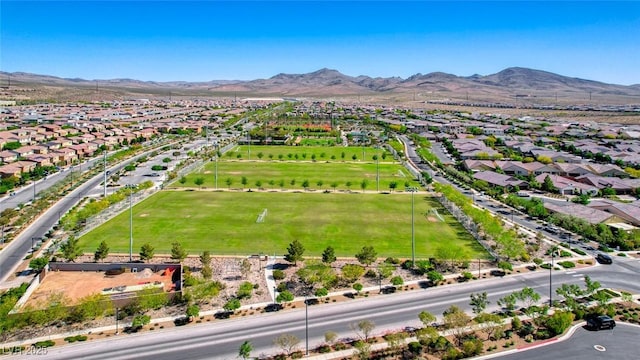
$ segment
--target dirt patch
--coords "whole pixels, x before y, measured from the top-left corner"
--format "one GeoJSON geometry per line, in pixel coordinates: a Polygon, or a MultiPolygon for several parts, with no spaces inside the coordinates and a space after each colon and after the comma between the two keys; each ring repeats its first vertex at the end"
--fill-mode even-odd
{"type": "Polygon", "coordinates": [[[148,285],[161,284],[165,291],[169,291],[172,286],[171,276],[165,276],[163,271],[154,273],[150,270],[146,270],[138,273],[130,272],[117,275],[106,275],[104,271],[97,272],[55,271],[49,272],[43,281],[28,300],[25,306],[31,306],[35,308],[40,308],[47,305],[51,297],[61,294],[70,300],[70,305],[75,304],[79,299],[96,293],[100,293],[105,289],[112,289],[118,287],[128,287],[131,289],[136,289],[148,285]]]}
{"type": "Polygon", "coordinates": [[[142,213],[144,214],[140,214],[139,217],[147,217],[150,215],[147,213],[142,213]]]}

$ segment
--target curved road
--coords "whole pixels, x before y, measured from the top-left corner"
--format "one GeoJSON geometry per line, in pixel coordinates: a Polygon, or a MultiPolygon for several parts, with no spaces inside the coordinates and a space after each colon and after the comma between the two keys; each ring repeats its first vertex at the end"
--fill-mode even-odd
{"type": "MultiPolygon", "coordinates": [[[[4,280],[15,271],[22,261],[32,248],[32,243],[41,238],[59,221],[60,217],[70,209],[81,199],[88,195],[103,182],[105,176],[101,173],[88,180],[66,196],[62,198],[45,212],[38,217],[32,224],[23,231],[0,251],[0,281],[4,280]]],[[[113,172],[118,171],[141,156],[144,156],[158,149],[152,149],[109,168],[109,171],[113,172]]],[[[20,200],[24,197],[33,196],[29,194],[29,187],[18,193],[9,200],[5,197],[1,203],[5,208],[14,201],[13,198],[20,200]]],[[[50,176],[42,186],[50,186],[63,178],[68,172],[64,172],[50,176]]],[[[102,162],[101,158],[93,160],[102,162]]],[[[172,145],[170,144],[164,144],[161,146],[172,145]]]]}
{"type": "MultiPolygon", "coordinates": [[[[302,308],[278,313],[268,313],[230,320],[218,320],[208,323],[130,335],[122,335],[104,340],[52,348],[48,350],[47,359],[82,359],[86,360],[129,359],[169,360],[182,359],[236,359],[240,343],[249,339],[254,347],[253,356],[278,353],[272,342],[275,337],[283,333],[292,333],[302,340],[298,349],[304,349],[305,327],[305,312],[302,308]]],[[[408,326],[419,326],[418,313],[423,309],[439,315],[453,303],[469,311],[469,293],[486,291],[491,302],[488,311],[498,310],[496,304],[497,299],[526,286],[532,287],[542,295],[541,302],[548,301],[548,271],[542,271],[506,277],[502,279],[489,279],[460,284],[361,299],[346,302],[312,306],[308,307],[310,344],[311,349],[321,343],[325,332],[330,330],[338,333],[340,337],[355,337],[349,325],[363,319],[373,320],[377,326],[375,333],[380,333],[388,329],[399,329],[408,326]]],[[[636,281],[640,263],[636,260],[627,259],[622,261],[616,261],[610,266],[596,266],[591,268],[571,271],[553,271],[553,283],[557,285],[562,283],[584,285],[583,276],[587,274],[607,287],[625,289],[634,293],[640,292],[640,284],[636,281]]]]}

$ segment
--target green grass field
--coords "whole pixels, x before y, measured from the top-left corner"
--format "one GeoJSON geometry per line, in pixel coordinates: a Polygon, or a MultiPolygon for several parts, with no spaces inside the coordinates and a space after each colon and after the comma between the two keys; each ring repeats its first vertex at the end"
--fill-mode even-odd
{"type": "Polygon", "coordinates": [[[235,147],[223,155],[221,159],[237,159],[239,154],[241,159],[259,159],[259,154],[262,153],[262,160],[280,160],[279,156],[282,155],[282,160],[286,160],[311,161],[314,154],[316,161],[354,161],[353,156],[355,155],[357,161],[374,162],[373,156],[377,154],[380,162],[392,162],[394,158],[385,150],[380,148],[366,147],[319,146],[267,146],[265,145],[253,146],[244,145],[235,147]],[[385,159],[382,158],[384,154],[385,159]]]}
{"type": "MultiPolygon", "coordinates": [[[[141,245],[148,242],[154,245],[157,253],[169,253],[172,241],[180,242],[191,254],[208,250],[215,254],[228,254],[233,255],[285,253],[287,245],[295,239],[301,240],[307,250],[305,255],[318,256],[327,245],[333,246],[339,256],[354,256],[365,244],[374,246],[380,257],[392,256],[411,258],[411,195],[404,193],[389,194],[272,192],[163,191],[136,205],[133,210],[134,237],[134,253],[138,253],[141,245]],[[265,208],[268,212],[262,223],[255,222],[265,208]]],[[[431,258],[440,246],[460,247],[470,258],[486,257],[484,250],[451,216],[445,213],[435,199],[417,193],[415,197],[415,226],[416,258],[431,258]],[[447,222],[430,222],[424,214],[432,207],[438,209],[447,222]]],[[[79,242],[85,251],[93,252],[101,241],[106,241],[112,252],[129,252],[129,211],[125,212],[82,237],[79,242]]]]}
{"type": "MultiPolygon", "coordinates": [[[[361,182],[366,179],[367,184],[365,191],[377,191],[376,177],[379,173],[379,191],[389,191],[390,182],[396,182],[396,190],[404,190],[405,186],[418,186],[409,172],[399,164],[385,163],[376,164],[363,162],[321,162],[257,161],[249,160],[231,161],[218,161],[218,189],[239,188],[290,189],[303,189],[303,183],[306,179],[309,183],[309,189],[324,190],[334,190],[332,185],[336,185],[335,190],[344,190],[361,191],[361,182]],[[244,176],[247,180],[247,185],[241,184],[244,176]],[[231,179],[230,186],[227,179],[231,179]],[[261,181],[260,187],[256,184],[261,181]],[[348,181],[351,185],[347,186],[348,181]]],[[[185,187],[198,187],[195,183],[196,178],[204,179],[203,187],[210,188],[215,188],[215,163],[208,163],[205,167],[194,173],[187,175],[184,183],[177,181],[170,186],[185,187]]]]}

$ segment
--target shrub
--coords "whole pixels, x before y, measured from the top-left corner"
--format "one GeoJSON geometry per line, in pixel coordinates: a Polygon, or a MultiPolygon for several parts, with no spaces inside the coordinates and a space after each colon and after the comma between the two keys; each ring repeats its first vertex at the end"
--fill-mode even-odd
{"type": "Polygon", "coordinates": [[[542,268],[545,269],[549,270],[547,269],[551,269],[551,265],[550,263],[546,263],[539,266],[542,268]]]}
{"type": "Polygon", "coordinates": [[[512,264],[506,261],[501,261],[497,263],[498,268],[499,268],[503,270],[507,270],[512,271],[513,269],[513,268],[512,264]]]}
{"type": "Polygon", "coordinates": [[[397,286],[403,285],[404,283],[402,277],[398,276],[394,276],[391,280],[392,285],[397,286]]]}
{"type": "Polygon", "coordinates": [[[277,269],[273,271],[273,276],[275,280],[282,280],[285,278],[285,274],[284,271],[277,269]]]}
{"type": "Polygon", "coordinates": [[[331,352],[331,347],[329,345],[325,344],[318,347],[317,350],[320,353],[326,353],[331,352]]]}
{"type": "Polygon", "coordinates": [[[85,341],[89,338],[87,336],[83,335],[77,335],[75,336],[71,336],[64,338],[64,340],[70,343],[72,343],[78,341],[83,342],[81,341],[85,341]]]}
{"type": "Polygon", "coordinates": [[[572,268],[576,266],[572,261],[563,261],[558,263],[559,265],[565,268],[572,268]]]}
{"type": "Polygon", "coordinates": [[[367,270],[364,276],[370,278],[375,278],[377,277],[377,273],[374,270],[370,269],[368,270],[367,270]]]}
{"type": "Polygon", "coordinates": [[[42,348],[51,347],[55,345],[55,342],[52,340],[43,340],[45,341],[40,341],[33,344],[33,347],[38,348],[42,348]]]}
{"type": "Polygon", "coordinates": [[[420,354],[422,351],[422,344],[418,343],[420,342],[409,342],[408,347],[409,351],[414,354],[420,354]]]}
{"type": "Polygon", "coordinates": [[[388,257],[387,257],[384,262],[396,265],[400,264],[400,260],[398,258],[388,257]]]}
{"type": "Polygon", "coordinates": [[[584,251],[578,248],[572,248],[571,250],[576,253],[580,255],[586,255],[588,254],[584,251]]]}
{"type": "Polygon", "coordinates": [[[539,266],[544,262],[543,259],[539,258],[534,258],[533,261],[537,266],[539,266]]]}

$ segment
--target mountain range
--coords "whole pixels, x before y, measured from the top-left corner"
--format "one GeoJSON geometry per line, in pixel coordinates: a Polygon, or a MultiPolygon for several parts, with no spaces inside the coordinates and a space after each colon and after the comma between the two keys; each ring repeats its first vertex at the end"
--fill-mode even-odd
{"type": "Polygon", "coordinates": [[[217,80],[202,82],[191,82],[179,81],[165,82],[143,81],[131,79],[91,80],[73,79],[19,72],[9,73],[1,72],[0,84],[4,87],[10,81],[11,85],[96,88],[127,91],[138,93],[148,92],[171,91],[177,95],[228,93],[259,95],[302,96],[336,96],[363,95],[367,96],[409,94],[432,98],[464,98],[476,100],[497,101],[501,99],[526,98],[566,98],[591,99],[595,97],[611,99],[616,98],[628,103],[640,103],[640,84],[630,86],[611,84],[590,80],[568,77],[540,70],[518,67],[512,67],[490,75],[459,76],[441,72],[434,72],[426,74],[418,73],[407,78],[391,77],[348,76],[336,70],[324,68],[310,73],[300,74],[291,74],[281,73],[267,79],[259,79],[247,81],[231,80],[217,80]]]}

